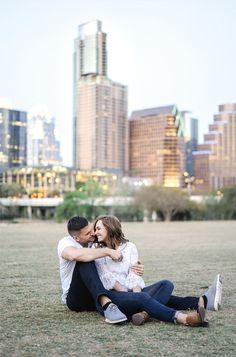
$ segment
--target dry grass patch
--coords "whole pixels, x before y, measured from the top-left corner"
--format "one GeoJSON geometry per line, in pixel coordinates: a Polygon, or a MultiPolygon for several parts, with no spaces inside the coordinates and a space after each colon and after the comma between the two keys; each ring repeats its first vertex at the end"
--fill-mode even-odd
{"type": "Polygon", "coordinates": [[[236,348],[235,338],[236,326],[235,299],[236,288],[235,284],[236,278],[236,222],[222,222],[136,223],[123,224],[126,237],[138,245],[141,260],[145,263],[145,279],[148,284],[166,277],[175,283],[175,293],[179,295],[201,295],[219,270],[223,276],[223,307],[221,311],[208,313],[210,329],[190,328],[152,321],[141,327],[136,327],[129,323],[118,326],[106,325],[98,313],[73,313],[60,303],[61,292],[56,251],[57,241],[66,234],[65,225],[51,222],[24,222],[16,224],[0,224],[1,263],[1,323],[0,356],[153,356],[234,356],[236,348]]]}

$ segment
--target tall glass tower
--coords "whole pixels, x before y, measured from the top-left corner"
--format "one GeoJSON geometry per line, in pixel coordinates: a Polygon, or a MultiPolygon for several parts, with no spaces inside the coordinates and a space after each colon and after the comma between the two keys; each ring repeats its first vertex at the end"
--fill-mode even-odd
{"type": "Polygon", "coordinates": [[[190,176],[193,176],[194,174],[193,156],[193,152],[197,150],[198,140],[198,120],[197,118],[193,118],[190,112],[188,111],[183,111],[182,113],[184,124],[184,129],[185,151],[185,169],[186,173],[190,176]]]}
{"type": "Polygon", "coordinates": [[[95,169],[110,170],[121,173],[128,169],[128,130],[127,107],[127,87],[121,84],[114,82],[107,77],[107,64],[106,35],[102,30],[102,25],[101,21],[95,20],[79,26],[79,36],[75,39],[74,62],[74,72],[73,83],[74,89],[73,112],[73,133],[74,137],[73,144],[73,160],[75,168],[83,170],[93,170],[95,169]]]}
{"type": "Polygon", "coordinates": [[[78,77],[84,76],[92,74],[96,75],[100,75],[107,76],[107,63],[106,40],[106,34],[102,32],[102,25],[101,21],[95,20],[90,22],[83,24],[79,26],[79,37],[75,41],[75,54],[77,59],[78,71],[78,77]]]}
{"type": "Polygon", "coordinates": [[[0,108],[0,172],[10,168],[25,166],[26,165],[27,145],[26,139],[27,121],[27,113],[23,111],[16,110],[5,108],[0,108]]]}

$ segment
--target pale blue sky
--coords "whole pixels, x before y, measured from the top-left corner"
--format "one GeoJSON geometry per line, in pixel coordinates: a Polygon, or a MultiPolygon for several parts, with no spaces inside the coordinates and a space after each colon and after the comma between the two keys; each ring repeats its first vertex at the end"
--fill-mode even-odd
{"type": "Polygon", "coordinates": [[[171,104],[176,104],[180,110],[189,110],[199,119],[200,129],[200,143],[213,118],[213,114],[218,111],[218,105],[228,102],[236,102],[236,0],[6,0],[0,0],[0,97],[9,98],[13,103],[14,108],[29,111],[32,106],[41,103],[46,104],[52,114],[56,119],[64,164],[71,164],[72,96],[72,63],[73,41],[77,34],[78,25],[93,19],[100,19],[103,23],[103,31],[108,34],[108,74],[111,79],[127,85],[129,92],[129,113],[134,110],[171,104]]]}

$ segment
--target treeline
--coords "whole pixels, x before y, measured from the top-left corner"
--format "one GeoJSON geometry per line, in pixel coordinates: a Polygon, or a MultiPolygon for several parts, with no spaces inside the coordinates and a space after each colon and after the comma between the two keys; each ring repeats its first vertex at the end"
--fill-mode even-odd
{"type": "Polygon", "coordinates": [[[200,203],[193,202],[186,193],[179,189],[165,188],[153,185],[141,189],[133,195],[133,203],[126,206],[113,206],[108,209],[107,207],[94,205],[95,199],[103,196],[103,192],[97,183],[87,182],[74,192],[66,195],[62,204],[57,207],[56,212],[56,218],[60,221],[69,218],[74,215],[83,215],[92,220],[100,214],[113,214],[117,216],[123,221],[162,221],[185,220],[231,220],[236,219],[236,187],[226,188],[222,190],[220,194],[213,193],[200,203]]]}
{"type": "MultiPolygon", "coordinates": [[[[109,195],[109,192],[105,192],[102,186],[91,178],[85,183],[78,182],[76,186],[76,191],[65,194],[63,203],[56,207],[54,217],[59,221],[66,220],[74,215],[79,215],[86,216],[90,221],[99,215],[104,214],[113,214],[119,217],[123,221],[162,221],[185,220],[232,220],[236,219],[236,187],[231,187],[223,189],[220,193],[213,193],[208,196],[202,196],[201,203],[197,203],[191,200],[187,194],[183,190],[172,188],[165,188],[154,185],[141,188],[137,192],[132,194],[132,203],[125,206],[114,206],[107,207],[102,205],[97,205],[96,200],[100,197],[105,197],[109,195]]],[[[14,184],[12,185],[0,185],[0,197],[21,197],[26,194],[25,190],[21,187],[14,184]]],[[[13,218],[20,214],[12,207],[6,209],[0,205],[0,218],[13,218]]]]}

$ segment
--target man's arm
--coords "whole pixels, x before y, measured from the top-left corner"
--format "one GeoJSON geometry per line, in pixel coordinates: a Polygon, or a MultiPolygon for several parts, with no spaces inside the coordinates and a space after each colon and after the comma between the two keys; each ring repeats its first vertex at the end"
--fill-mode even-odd
{"type": "Polygon", "coordinates": [[[117,261],[121,258],[121,254],[118,250],[114,250],[109,248],[100,248],[96,249],[86,248],[77,248],[70,246],[71,247],[66,247],[62,252],[62,257],[67,260],[72,261],[74,261],[89,262],[102,257],[108,256],[112,258],[112,260],[117,261]]]}

